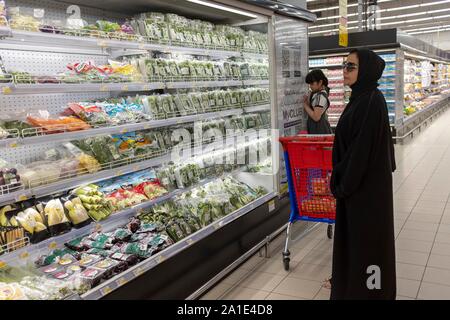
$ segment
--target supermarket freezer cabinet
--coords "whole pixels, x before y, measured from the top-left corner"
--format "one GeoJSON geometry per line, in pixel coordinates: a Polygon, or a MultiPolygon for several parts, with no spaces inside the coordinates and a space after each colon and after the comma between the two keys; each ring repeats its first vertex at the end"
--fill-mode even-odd
{"type": "MultiPolygon", "coordinates": [[[[60,1],[9,0],[7,4],[10,17],[2,19],[8,36],[0,40],[0,138],[2,178],[0,182],[0,273],[14,278],[0,284],[2,291],[12,293],[6,299],[123,299],[178,298],[197,297],[235,261],[264,245],[267,236],[280,229],[289,217],[279,199],[279,147],[272,129],[287,128],[278,114],[277,81],[278,67],[275,63],[276,23],[283,19],[269,8],[233,2],[233,6],[241,8],[239,13],[227,11],[228,2],[220,9],[181,0],[174,6],[155,0],[151,12],[113,2],[74,1],[82,19],[67,19],[67,3],[60,1]],[[211,131],[236,144],[219,147],[211,131]],[[223,25],[224,21],[240,26],[223,25]]],[[[305,19],[313,19],[313,15],[301,9],[303,19],[289,17],[292,23],[299,23],[306,36],[305,19]]],[[[306,44],[301,51],[301,59],[307,59],[306,44]]]]}

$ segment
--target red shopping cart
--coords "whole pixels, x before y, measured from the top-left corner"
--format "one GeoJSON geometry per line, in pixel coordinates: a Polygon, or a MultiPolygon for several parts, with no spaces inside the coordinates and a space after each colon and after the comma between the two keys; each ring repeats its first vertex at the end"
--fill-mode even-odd
{"type": "Polygon", "coordinates": [[[288,183],[291,210],[288,227],[287,226],[285,247],[283,253],[283,262],[285,270],[289,270],[290,257],[289,242],[292,226],[295,222],[300,220],[304,221],[328,223],[327,235],[330,240],[333,236],[333,232],[332,225],[335,221],[336,205],[336,201],[330,190],[330,181],[332,169],[332,148],[334,139],[334,135],[299,135],[299,136],[279,138],[283,146],[286,171],[288,183]]]}

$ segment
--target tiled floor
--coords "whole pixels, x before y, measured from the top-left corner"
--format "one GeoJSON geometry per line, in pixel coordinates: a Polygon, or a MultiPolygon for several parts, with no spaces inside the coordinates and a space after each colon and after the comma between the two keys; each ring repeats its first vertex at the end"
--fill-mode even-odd
{"type": "MultiPolygon", "coordinates": [[[[450,111],[447,111],[410,142],[402,145],[396,145],[397,170],[394,175],[395,226],[397,257],[397,275],[398,299],[450,299],[450,125],[450,111]]],[[[289,273],[283,269],[281,255],[284,233],[273,242],[271,247],[272,257],[268,259],[255,255],[205,295],[203,299],[329,299],[329,290],[322,287],[322,280],[331,274],[332,241],[326,239],[326,225],[321,225],[310,234],[291,246],[291,261],[289,273]]]]}

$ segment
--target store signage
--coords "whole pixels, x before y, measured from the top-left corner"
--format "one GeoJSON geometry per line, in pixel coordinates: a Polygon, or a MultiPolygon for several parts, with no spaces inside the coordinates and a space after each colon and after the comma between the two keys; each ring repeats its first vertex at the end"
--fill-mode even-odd
{"type": "Polygon", "coordinates": [[[347,21],[348,23],[347,16],[347,0],[339,0],[339,17],[340,15],[339,22],[339,46],[347,47],[348,45],[348,36],[347,21]]]}
{"type": "MultiPolygon", "coordinates": [[[[307,24],[298,20],[276,15],[274,27],[276,53],[277,85],[276,90],[278,111],[277,109],[278,120],[279,136],[290,136],[295,135],[306,128],[306,117],[303,107],[302,99],[304,95],[308,93],[308,88],[304,78],[308,72],[308,51],[307,24]]],[[[278,177],[278,191],[282,194],[287,192],[287,180],[283,152],[280,152],[280,169],[278,177]]]]}

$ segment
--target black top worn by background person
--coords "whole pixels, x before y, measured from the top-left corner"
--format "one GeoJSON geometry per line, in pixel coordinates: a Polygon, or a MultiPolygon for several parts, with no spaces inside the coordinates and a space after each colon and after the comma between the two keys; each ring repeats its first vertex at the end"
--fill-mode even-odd
{"type": "Polygon", "coordinates": [[[337,125],[333,150],[333,170],[331,182],[331,189],[337,200],[336,218],[333,255],[331,299],[396,299],[395,241],[394,234],[392,172],[396,169],[387,108],[384,97],[377,87],[377,82],[381,76],[386,63],[371,50],[356,50],[359,58],[359,70],[357,82],[353,85],[351,98],[337,125]],[[374,269],[367,269],[372,265],[380,268],[380,289],[369,290],[367,284],[369,278],[369,284],[376,284],[370,276],[374,274],[374,269]]]}
{"type": "Polygon", "coordinates": [[[328,94],[326,90],[320,90],[322,91],[310,95],[310,99],[309,100],[311,108],[314,109],[314,107],[320,107],[325,108],[320,118],[316,123],[312,118],[308,116],[307,123],[307,128],[308,134],[315,134],[313,135],[322,134],[332,134],[332,130],[328,120],[327,111],[330,105],[329,99],[328,98],[328,94]],[[326,101],[326,105],[320,105],[314,104],[314,100],[318,100],[322,97],[326,101]],[[313,99],[316,95],[317,99],[313,99]]]}

